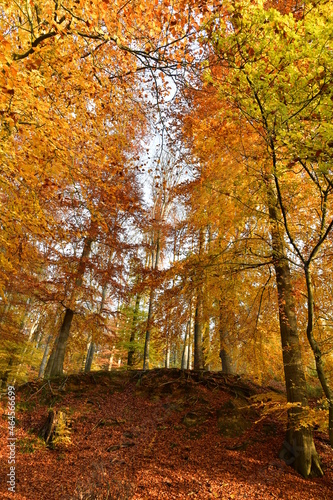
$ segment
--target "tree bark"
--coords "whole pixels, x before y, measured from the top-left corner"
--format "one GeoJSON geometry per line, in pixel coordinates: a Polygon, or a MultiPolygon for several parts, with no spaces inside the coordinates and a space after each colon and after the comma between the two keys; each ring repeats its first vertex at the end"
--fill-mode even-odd
{"type": "Polygon", "coordinates": [[[184,370],[187,368],[188,350],[188,335],[190,326],[190,322],[188,321],[186,325],[185,335],[184,342],[183,350],[182,355],[181,365],[181,369],[184,370]]]}
{"type": "Polygon", "coordinates": [[[115,346],[113,346],[112,349],[109,360],[108,371],[112,371],[113,362],[114,354],[115,346]]]}
{"type": "Polygon", "coordinates": [[[50,344],[52,339],[52,335],[49,335],[47,339],[44,351],[42,360],[39,371],[38,378],[43,378],[45,369],[46,367],[47,359],[50,347],[50,344]]]}
{"type": "Polygon", "coordinates": [[[310,269],[307,263],[304,268],[306,280],[308,297],[307,302],[308,307],[307,336],[309,343],[314,354],[317,374],[329,406],[329,438],[331,447],[333,448],[333,394],[329,386],[325,373],[321,350],[315,339],[313,334],[314,314],[314,298],[313,287],[310,269]]]}
{"type": "Polygon", "coordinates": [[[288,428],[285,441],[279,455],[299,473],[306,477],[323,475],[318,455],[316,451],[311,428],[300,426],[303,418],[307,415],[308,407],[306,384],[302,361],[297,325],[294,291],[292,287],[290,267],[286,255],[284,239],[280,231],[278,202],[272,179],[268,175],[265,179],[266,183],[274,266],[276,277],[278,300],[280,329],[285,379],[288,403],[299,404],[288,411],[288,428]]]}
{"type": "Polygon", "coordinates": [[[92,364],[94,354],[95,350],[95,344],[92,340],[89,344],[89,346],[85,363],[84,371],[85,373],[90,372],[92,364]]]}
{"type": "Polygon", "coordinates": [[[74,311],[72,309],[66,308],[60,331],[54,344],[52,352],[46,367],[45,374],[45,378],[50,378],[64,375],[63,374],[63,365],[64,361],[67,342],[69,337],[72,320],[74,315],[74,311]]]}
{"type": "Polygon", "coordinates": [[[169,344],[167,344],[165,354],[165,368],[170,368],[170,348],[169,344]]]}
{"type": "Polygon", "coordinates": [[[128,351],[127,366],[129,367],[133,367],[134,363],[135,352],[134,343],[135,339],[136,327],[137,318],[139,310],[140,302],[140,295],[138,294],[137,293],[134,311],[133,315],[131,331],[130,338],[130,346],[128,351]]]}
{"type": "MultiPolygon", "coordinates": [[[[70,330],[74,314],[74,311],[72,307],[67,307],[60,330],[53,347],[45,372],[45,377],[48,378],[55,377],[63,375],[63,367],[67,343],[70,334],[70,330]]],[[[74,307],[75,299],[75,291],[82,286],[84,273],[85,271],[87,259],[89,258],[92,242],[92,238],[86,238],[84,242],[84,246],[80,260],[75,281],[75,287],[73,291],[72,302],[74,307]]]]}
{"type": "Polygon", "coordinates": [[[222,369],[222,373],[227,375],[232,374],[231,361],[230,357],[226,349],[228,332],[225,324],[226,320],[223,313],[223,309],[222,300],[219,300],[219,329],[220,347],[220,351],[219,356],[221,360],[222,369]]]}
{"type": "Polygon", "coordinates": [[[197,302],[195,312],[194,335],[194,370],[199,370],[203,369],[203,361],[202,338],[202,301],[201,294],[199,291],[197,298],[197,302]]]}
{"type": "MultiPolygon", "coordinates": [[[[144,352],[143,365],[143,370],[149,370],[149,355],[150,343],[152,323],[152,317],[154,297],[155,293],[152,287],[150,291],[148,313],[145,340],[144,352]]],[[[158,267],[160,252],[160,235],[158,231],[156,244],[156,248],[155,261],[153,260],[153,268],[155,271],[158,267]]]]}
{"type": "Polygon", "coordinates": [[[148,315],[147,319],[147,323],[145,339],[144,351],[143,366],[143,370],[148,370],[149,368],[149,358],[150,340],[151,334],[152,312],[154,296],[154,292],[153,289],[151,289],[149,299],[148,315]]]}

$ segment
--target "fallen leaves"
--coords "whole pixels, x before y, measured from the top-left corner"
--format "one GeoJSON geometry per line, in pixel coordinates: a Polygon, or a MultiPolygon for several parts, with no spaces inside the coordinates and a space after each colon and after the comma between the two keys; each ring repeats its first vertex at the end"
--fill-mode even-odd
{"type": "MultiPolygon", "coordinates": [[[[29,440],[29,445],[19,448],[17,456],[17,489],[16,500],[57,499],[79,499],[95,494],[95,498],[105,499],[108,490],[118,499],[130,498],[134,500],[155,499],[162,500],[194,498],[198,500],[217,499],[266,499],[271,498],[309,500],[329,498],[333,482],[332,451],[327,445],[327,436],[320,434],[317,443],[325,470],[325,477],[321,479],[305,480],[277,458],[277,451],[284,438],[284,426],[271,415],[241,435],[229,438],[219,432],[217,414],[223,407],[226,415],[246,403],[244,397],[241,405],[230,404],[240,397],[234,398],[232,381],[250,395],[259,394],[270,390],[248,383],[235,377],[228,377],[224,386],[217,374],[211,374],[217,387],[211,388],[204,379],[199,383],[189,375],[182,378],[180,370],[177,378],[164,370],[154,370],[141,377],[141,386],[136,386],[136,373],[94,373],[94,377],[82,375],[80,385],[83,394],[78,399],[72,379],[68,376],[66,390],[59,391],[59,383],[51,383],[52,394],[48,385],[26,384],[17,395],[19,403],[29,400],[29,405],[19,405],[17,435],[24,443],[46,417],[50,402],[55,400],[54,409],[65,408],[71,414],[72,426],[71,431],[72,445],[52,451],[29,440]],[[191,426],[187,427],[183,422],[191,416],[191,426]],[[173,388],[167,393],[162,393],[165,387],[173,388]],[[268,432],[274,426],[274,433],[268,432]]],[[[5,485],[6,465],[0,469],[0,497],[9,499],[5,485]]],[[[0,450],[4,465],[6,454],[6,433],[1,431],[0,450]]],[[[5,432],[5,420],[0,418],[0,424],[5,432]]],[[[2,415],[5,406],[1,403],[2,415]]]]}

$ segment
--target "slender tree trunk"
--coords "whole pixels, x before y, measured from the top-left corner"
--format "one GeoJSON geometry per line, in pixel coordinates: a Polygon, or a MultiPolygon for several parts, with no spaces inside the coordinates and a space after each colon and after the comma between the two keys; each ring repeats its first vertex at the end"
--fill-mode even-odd
{"type": "MultiPolygon", "coordinates": [[[[96,345],[92,338],[90,342],[87,350],[87,354],[84,365],[83,369],[85,373],[90,372],[93,360],[94,355],[96,350],[96,345]]],[[[107,290],[107,284],[104,284],[103,288],[102,289],[102,294],[101,301],[99,309],[99,314],[102,314],[105,302],[107,290]]],[[[109,258],[109,262],[110,260],[112,258],[109,258]]]]}
{"type": "Polygon", "coordinates": [[[108,368],[108,371],[111,371],[112,369],[114,356],[114,352],[115,346],[113,346],[110,356],[108,368]]]}
{"type": "Polygon", "coordinates": [[[203,361],[202,338],[202,303],[201,292],[199,292],[197,298],[197,302],[195,312],[194,335],[194,370],[199,370],[203,369],[203,361]]]}
{"type": "MultiPolygon", "coordinates": [[[[39,321],[39,316],[32,326],[27,340],[26,340],[24,348],[22,354],[21,353],[19,364],[16,371],[15,377],[13,381],[13,385],[15,385],[17,377],[19,377],[23,364],[25,356],[27,353],[30,346],[31,348],[31,342],[34,334],[38,327],[39,321]]],[[[23,329],[24,325],[23,323],[22,327],[23,329]]],[[[27,317],[27,312],[26,315],[27,317]]]]}
{"type": "MultiPolygon", "coordinates": [[[[203,300],[202,293],[203,289],[202,278],[200,275],[198,278],[200,282],[197,286],[197,293],[195,313],[194,324],[194,370],[199,370],[203,369],[203,354],[202,337],[203,315],[203,300]]],[[[200,261],[204,243],[204,232],[203,228],[200,228],[199,233],[199,243],[198,256],[200,261]]]]}
{"type": "Polygon", "coordinates": [[[228,332],[225,323],[226,319],[223,314],[223,310],[222,299],[219,302],[219,327],[220,347],[220,351],[219,356],[221,360],[222,368],[222,373],[227,375],[232,374],[231,362],[230,357],[226,349],[228,332]]]}
{"type": "Polygon", "coordinates": [[[139,310],[140,302],[140,294],[137,294],[136,297],[135,307],[134,310],[132,324],[130,338],[130,346],[128,351],[127,366],[131,368],[134,364],[135,350],[134,345],[135,339],[137,318],[139,310]]]}
{"type": "Polygon", "coordinates": [[[84,372],[86,373],[91,371],[91,368],[94,354],[95,350],[95,344],[92,340],[89,344],[89,346],[85,363],[84,372]]]}
{"type": "MultiPolygon", "coordinates": [[[[55,377],[63,375],[63,367],[67,343],[70,333],[71,326],[74,314],[74,309],[67,307],[60,330],[53,347],[45,372],[45,377],[48,378],[55,377]]],[[[75,303],[75,291],[82,286],[84,273],[85,271],[87,259],[89,258],[92,242],[92,238],[85,238],[84,247],[78,268],[75,283],[75,288],[73,292],[72,302],[75,303]]]]}
{"type": "MultiPolygon", "coordinates": [[[[152,323],[152,319],[153,307],[154,297],[155,293],[153,288],[151,288],[149,299],[149,304],[147,322],[144,351],[143,366],[143,370],[149,370],[149,355],[150,343],[152,323]]],[[[160,253],[160,236],[159,231],[157,237],[156,248],[155,261],[153,265],[153,269],[157,270],[158,266],[160,253]]]]}
{"type": "Polygon", "coordinates": [[[278,202],[272,179],[266,176],[267,194],[274,264],[276,278],[278,298],[280,328],[287,399],[288,403],[295,403],[299,405],[290,409],[288,413],[289,420],[286,438],[279,456],[305,477],[323,475],[318,455],[316,451],[311,428],[300,425],[308,410],[306,383],[303,366],[297,326],[294,292],[292,287],[289,263],[285,254],[285,246],[283,236],[280,232],[278,202]]]}
{"type": "Polygon", "coordinates": [[[188,349],[188,335],[190,326],[190,322],[188,321],[186,325],[185,335],[184,342],[183,350],[182,355],[181,365],[181,369],[185,370],[187,367],[188,349]]]}
{"type": "Polygon", "coordinates": [[[188,335],[188,340],[187,359],[187,368],[188,370],[192,369],[192,334],[191,336],[192,328],[192,296],[190,299],[189,308],[188,335]]]}
{"type": "Polygon", "coordinates": [[[39,371],[38,378],[43,378],[45,369],[46,367],[47,359],[49,351],[52,338],[52,335],[49,335],[46,341],[46,343],[44,351],[42,360],[39,371]]]}
{"type": "Polygon", "coordinates": [[[165,357],[165,368],[169,369],[170,367],[170,346],[168,342],[166,346],[165,357]]]}
{"type": "Polygon", "coordinates": [[[154,296],[154,292],[153,289],[151,289],[149,299],[148,315],[147,320],[147,325],[145,339],[144,351],[143,366],[143,370],[148,370],[149,368],[149,358],[150,340],[151,334],[152,312],[154,296]]]}
{"type": "Polygon", "coordinates": [[[210,355],[210,329],[209,320],[206,320],[203,326],[203,364],[204,370],[210,371],[210,363],[206,361],[209,359],[210,355]]]}
{"type": "Polygon", "coordinates": [[[333,394],[331,390],[325,373],[321,350],[315,339],[313,334],[314,312],[314,298],[313,287],[309,265],[305,264],[305,272],[307,288],[307,293],[308,297],[307,302],[308,307],[307,336],[309,343],[314,354],[317,374],[329,406],[329,437],[331,446],[333,449],[333,394]]]}

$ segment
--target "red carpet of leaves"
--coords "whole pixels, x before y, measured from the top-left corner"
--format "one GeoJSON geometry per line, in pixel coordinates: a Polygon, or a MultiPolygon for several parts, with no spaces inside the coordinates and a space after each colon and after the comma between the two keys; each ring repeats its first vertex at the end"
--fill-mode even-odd
{"type": "MultiPolygon", "coordinates": [[[[253,425],[238,437],[226,437],[219,430],[217,417],[218,411],[231,398],[240,397],[232,389],[233,378],[228,378],[228,387],[223,387],[223,380],[204,383],[177,370],[155,370],[143,376],[139,373],[96,373],[92,375],[71,376],[50,384],[43,382],[29,383],[19,390],[17,396],[16,495],[8,494],[6,484],[8,469],[6,399],[1,400],[0,437],[0,498],[22,500],[72,500],[132,499],[136,500],[165,499],[285,499],[316,500],[333,498],[333,455],[325,435],[317,436],[316,445],[321,456],[325,478],[305,480],[276,457],[284,438],[283,424],[273,420],[263,420],[255,424],[256,418],[250,419],[253,425]],[[49,407],[64,410],[71,420],[71,445],[48,449],[38,437],[38,430],[46,419],[49,407]]],[[[260,392],[254,385],[248,384],[253,393],[260,392]]]]}

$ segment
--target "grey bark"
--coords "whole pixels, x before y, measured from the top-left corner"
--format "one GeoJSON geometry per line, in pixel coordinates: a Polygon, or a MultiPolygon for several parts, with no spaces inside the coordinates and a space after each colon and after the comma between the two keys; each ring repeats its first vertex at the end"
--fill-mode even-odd
{"type": "Polygon", "coordinates": [[[221,360],[222,369],[222,373],[227,374],[227,375],[232,374],[231,360],[226,348],[228,340],[228,331],[226,327],[226,319],[223,313],[223,304],[221,299],[219,302],[219,327],[220,347],[220,351],[219,356],[221,360]]]}
{"type": "Polygon", "coordinates": [[[316,451],[311,428],[299,426],[302,420],[307,414],[308,406],[306,383],[303,366],[297,326],[295,299],[294,291],[292,286],[289,262],[286,257],[285,246],[283,235],[280,231],[278,201],[271,177],[267,176],[265,179],[266,183],[272,245],[274,266],[275,270],[278,298],[279,318],[285,380],[288,402],[299,404],[299,406],[293,407],[288,412],[289,423],[285,441],[279,456],[305,477],[323,475],[318,455],[316,451]]]}
{"type": "Polygon", "coordinates": [[[324,368],[321,350],[313,335],[314,317],[314,298],[313,287],[310,269],[307,263],[304,268],[305,272],[308,298],[308,308],[307,335],[308,341],[314,354],[317,374],[329,406],[329,438],[331,447],[333,448],[333,394],[328,383],[324,368]]]}
{"type": "Polygon", "coordinates": [[[134,346],[137,322],[137,318],[139,310],[140,304],[140,298],[141,298],[139,294],[136,294],[136,299],[131,328],[130,341],[130,346],[128,351],[127,366],[132,367],[134,364],[135,351],[134,346]]]}
{"type": "MultiPolygon", "coordinates": [[[[149,355],[150,343],[152,323],[153,303],[155,294],[153,286],[150,291],[148,313],[146,330],[144,350],[143,365],[143,370],[149,370],[149,355]]],[[[160,235],[158,231],[156,246],[155,261],[153,261],[153,268],[155,271],[158,267],[160,253],[160,235]]]]}
{"type": "MultiPolygon", "coordinates": [[[[45,372],[45,377],[49,378],[63,375],[63,367],[68,338],[69,338],[74,313],[73,308],[67,307],[65,312],[60,330],[53,347],[45,372]]],[[[93,239],[86,237],[82,254],[79,264],[75,281],[75,287],[73,294],[72,301],[75,302],[75,291],[82,286],[84,273],[86,266],[86,262],[89,257],[93,239]]]]}
{"type": "Polygon", "coordinates": [[[52,338],[52,335],[49,335],[46,341],[46,343],[44,351],[42,360],[39,371],[38,378],[43,378],[45,369],[46,367],[47,359],[49,351],[52,338]]]}
{"type": "Polygon", "coordinates": [[[95,350],[95,344],[92,340],[89,344],[89,346],[85,363],[84,372],[90,372],[92,364],[94,354],[95,350]]]}
{"type": "Polygon", "coordinates": [[[197,302],[195,311],[194,334],[194,370],[199,370],[203,369],[203,361],[202,338],[202,302],[201,295],[200,291],[197,298],[197,302]]]}
{"type": "Polygon", "coordinates": [[[188,347],[189,349],[188,341],[188,337],[190,326],[190,321],[188,321],[186,325],[185,335],[184,342],[183,350],[182,354],[181,367],[183,370],[187,368],[188,358],[188,347]]]}

